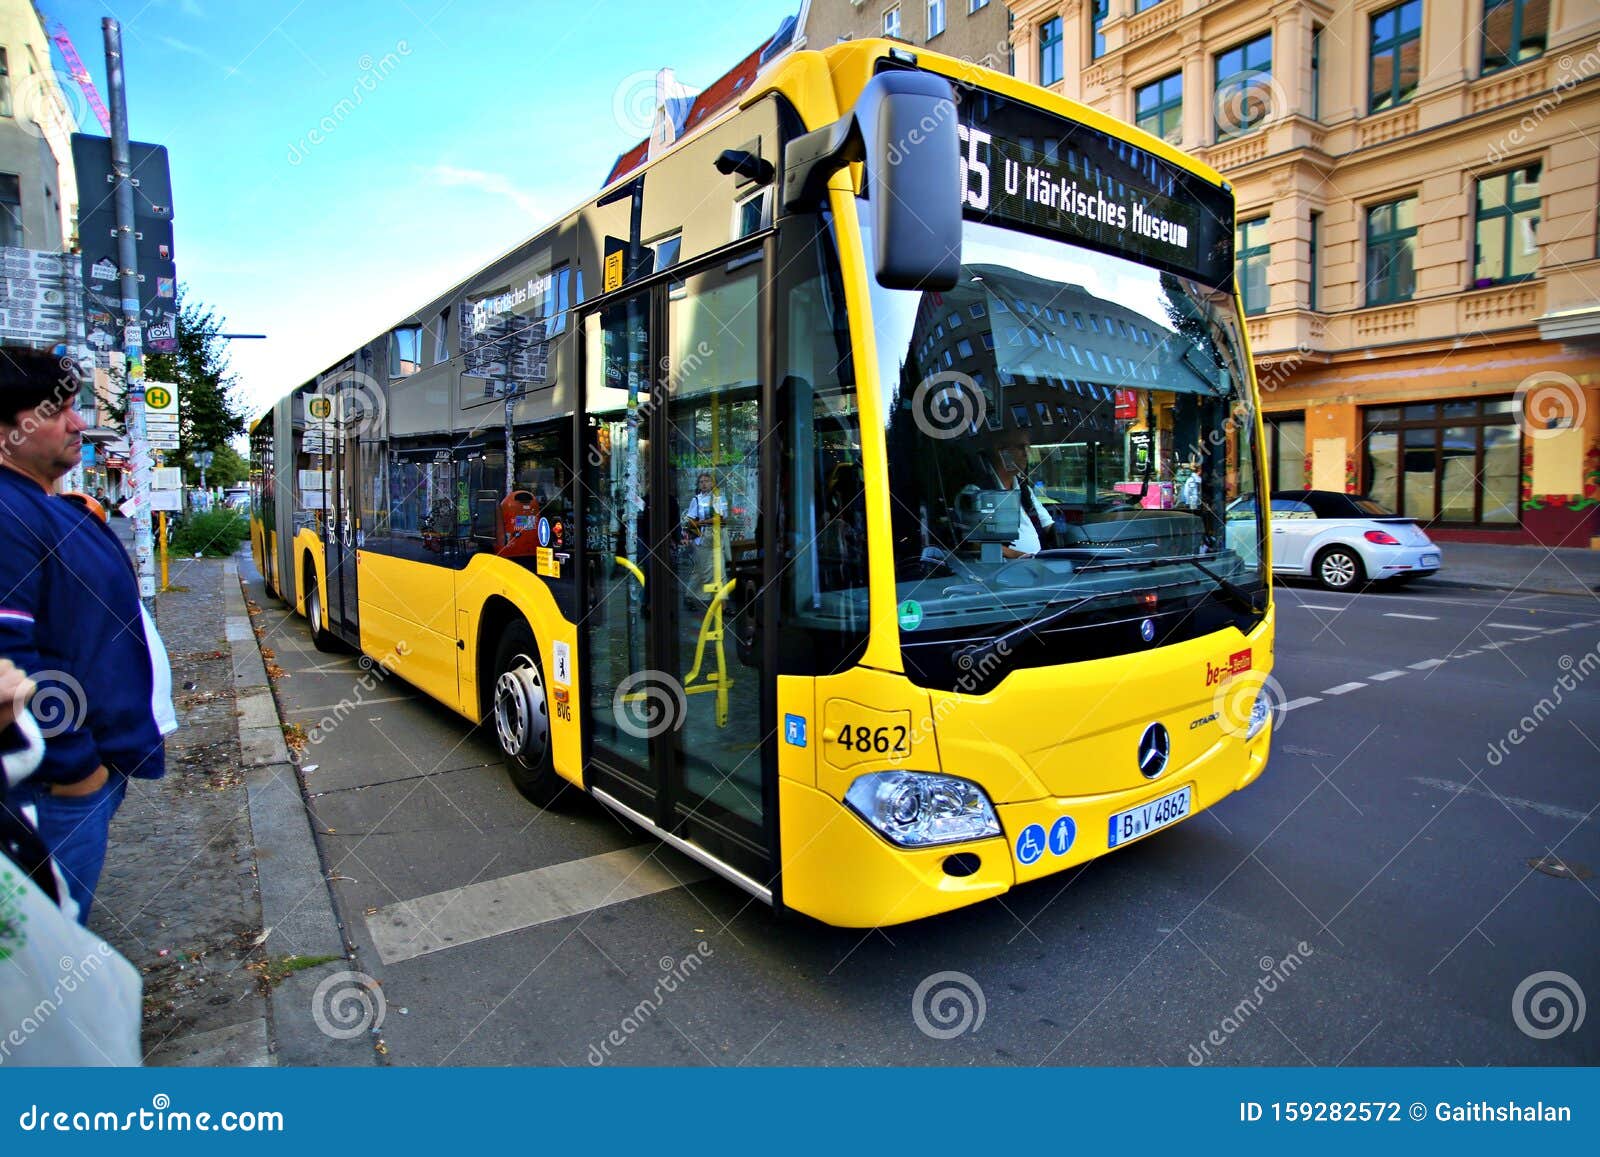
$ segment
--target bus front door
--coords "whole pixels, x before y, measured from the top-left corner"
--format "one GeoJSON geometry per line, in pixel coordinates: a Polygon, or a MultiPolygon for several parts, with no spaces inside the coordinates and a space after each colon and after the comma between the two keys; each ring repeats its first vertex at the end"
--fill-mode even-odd
{"type": "Polygon", "coordinates": [[[585,534],[589,612],[586,622],[586,718],[592,741],[588,783],[729,868],[745,887],[759,894],[770,885],[775,861],[773,707],[754,620],[761,612],[764,451],[757,263],[732,263],[654,288],[589,316],[585,324],[585,534]]]}

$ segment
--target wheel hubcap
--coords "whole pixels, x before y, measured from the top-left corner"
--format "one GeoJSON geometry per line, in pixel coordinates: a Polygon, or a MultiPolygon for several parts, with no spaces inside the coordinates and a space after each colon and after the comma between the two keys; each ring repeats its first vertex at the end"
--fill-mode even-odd
{"type": "Polygon", "coordinates": [[[1330,584],[1338,586],[1348,585],[1354,579],[1354,561],[1345,556],[1338,553],[1325,559],[1323,566],[1323,575],[1330,584]]]}
{"type": "Polygon", "coordinates": [[[526,762],[535,763],[542,761],[548,745],[549,731],[545,692],[538,670],[527,657],[518,655],[511,667],[500,675],[496,682],[494,714],[497,737],[503,751],[526,762]]]}
{"type": "Polygon", "coordinates": [[[309,611],[308,615],[313,632],[320,633],[322,628],[322,620],[320,596],[314,587],[309,595],[309,611]]]}

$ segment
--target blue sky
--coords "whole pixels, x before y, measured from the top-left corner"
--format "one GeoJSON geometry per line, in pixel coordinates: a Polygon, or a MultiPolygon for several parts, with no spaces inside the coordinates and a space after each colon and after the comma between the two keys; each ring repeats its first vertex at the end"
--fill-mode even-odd
{"type": "MultiPolygon", "coordinates": [[[[267,333],[269,340],[232,342],[232,364],[252,416],[277,396],[594,193],[617,154],[646,136],[654,70],[672,66],[683,83],[703,88],[772,34],[800,0],[745,0],[715,12],[691,5],[615,0],[557,3],[534,0],[126,0],[118,7],[89,0],[38,0],[43,12],[63,22],[104,96],[103,15],[122,20],[132,137],[168,146],[172,167],[177,269],[190,294],[217,309],[233,332],[267,333]]],[[[84,131],[101,131],[85,108],[84,131]]]]}

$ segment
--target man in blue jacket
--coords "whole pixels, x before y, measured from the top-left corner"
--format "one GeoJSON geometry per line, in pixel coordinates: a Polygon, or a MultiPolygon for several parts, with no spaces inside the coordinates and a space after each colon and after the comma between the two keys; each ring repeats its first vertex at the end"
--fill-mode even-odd
{"type": "Polygon", "coordinates": [[[132,777],[159,779],[165,770],[162,740],[152,705],[154,676],[134,570],[114,532],[86,509],[54,493],[56,482],[80,461],[83,423],[71,404],[77,386],[51,355],[5,347],[0,350],[0,654],[28,673],[37,687],[30,706],[46,742],[44,757],[36,773],[11,793],[4,807],[36,810],[36,825],[79,906],[79,919],[85,924],[105,859],[108,828],[132,777]]]}

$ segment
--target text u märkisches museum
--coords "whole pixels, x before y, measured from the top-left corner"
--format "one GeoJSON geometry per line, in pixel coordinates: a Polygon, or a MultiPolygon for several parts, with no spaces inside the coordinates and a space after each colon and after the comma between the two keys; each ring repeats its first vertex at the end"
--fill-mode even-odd
{"type": "Polygon", "coordinates": [[[1431,525],[1439,539],[1600,546],[1600,154],[1600,5],[1590,0],[1278,0],[1023,0],[1012,5],[1016,73],[1142,127],[1203,158],[1232,182],[1238,196],[1237,269],[1266,412],[1273,487],[1359,490],[1431,525]]]}

